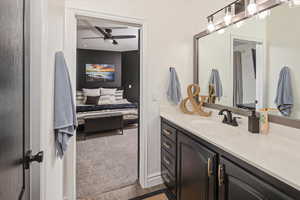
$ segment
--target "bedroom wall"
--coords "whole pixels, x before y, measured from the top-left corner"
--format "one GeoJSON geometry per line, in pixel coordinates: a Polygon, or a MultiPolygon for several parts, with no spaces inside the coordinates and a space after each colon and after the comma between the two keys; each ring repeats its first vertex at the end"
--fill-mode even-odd
{"type": "Polygon", "coordinates": [[[139,75],[140,71],[139,52],[140,51],[128,51],[126,52],[122,52],[122,86],[124,90],[124,98],[128,99],[130,101],[135,102],[139,102],[139,98],[140,80],[139,75]]]}
{"type": "Polygon", "coordinates": [[[186,95],[186,87],[193,82],[193,36],[206,28],[207,24],[207,16],[222,7],[233,1],[231,0],[209,0],[205,1],[193,0],[186,1],[182,0],[151,0],[112,0],[108,1],[102,0],[66,0],[66,7],[96,12],[105,13],[110,15],[121,16],[131,18],[144,19],[147,28],[145,49],[146,57],[144,63],[148,73],[147,81],[149,86],[145,94],[147,99],[147,131],[152,134],[148,134],[147,177],[148,184],[155,183],[160,177],[160,117],[159,113],[161,104],[168,104],[166,96],[166,92],[169,78],[169,67],[175,67],[182,85],[183,94],[186,95]]]}
{"type": "Polygon", "coordinates": [[[77,49],[77,90],[79,90],[83,88],[90,88],[109,87],[113,87],[120,88],[122,85],[121,76],[122,78],[122,56],[121,52],[105,51],[95,50],[77,49]],[[87,82],[85,76],[85,70],[86,64],[115,64],[116,73],[115,74],[115,79],[114,81],[102,82],[87,82]]]}

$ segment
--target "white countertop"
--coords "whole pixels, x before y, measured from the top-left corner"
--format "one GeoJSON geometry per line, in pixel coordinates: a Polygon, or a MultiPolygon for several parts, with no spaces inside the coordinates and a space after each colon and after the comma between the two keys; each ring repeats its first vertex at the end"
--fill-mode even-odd
{"type": "Polygon", "coordinates": [[[160,116],[164,118],[195,135],[211,143],[238,158],[250,164],[300,191],[300,129],[291,128],[272,123],[270,131],[268,135],[254,134],[248,132],[248,119],[244,116],[239,122],[240,127],[234,127],[221,123],[221,118],[214,110],[212,117],[207,118],[194,115],[188,115],[181,112],[178,107],[166,106],[162,106],[161,109],[160,116]]]}

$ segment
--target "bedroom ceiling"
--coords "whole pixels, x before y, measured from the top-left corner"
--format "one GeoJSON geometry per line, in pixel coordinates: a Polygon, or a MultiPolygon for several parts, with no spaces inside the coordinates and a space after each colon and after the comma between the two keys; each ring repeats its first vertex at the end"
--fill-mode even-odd
{"type": "Polygon", "coordinates": [[[138,35],[139,29],[138,27],[130,26],[110,21],[107,21],[99,19],[82,17],[78,17],[78,24],[77,28],[78,32],[77,41],[77,48],[84,49],[102,50],[109,51],[127,51],[138,50],[138,35]],[[111,39],[105,40],[101,38],[95,39],[83,39],[89,37],[104,37],[101,33],[94,28],[96,26],[100,27],[104,29],[107,28],[112,28],[112,36],[119,35],[135,35],[137,38],[125,39],[116,39],[119,45],[113,45],[111,39]]]}

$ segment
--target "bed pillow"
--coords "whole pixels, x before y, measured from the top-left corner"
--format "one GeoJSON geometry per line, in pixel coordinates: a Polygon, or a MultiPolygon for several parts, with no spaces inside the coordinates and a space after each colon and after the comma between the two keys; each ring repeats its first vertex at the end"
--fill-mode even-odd
{"type": "Polygon", "coordinates": [[[100,88],[100,94],[105,96],[106,95],[115,95],[115,94],[117,90],[116,88],[110,89],[112,88],[100,88]]]}
{"type": "Polygon", "coordinates": [[[100,91],[101,91],[100,94],[101,92],[100,98],[98,103],[99,105],[108,104],[114,104],[116,100],[115,95],[117,89],[111,89],[105,88],[101,88],[100,91]]]}
{"type": "Polygon", "coordinates": [[[85,97],[90,96],[100,96],[100,88],[95,89],[91,89],[83,88],[83,92],[85,97]]]}
{"type": "Polygon", "coordinates": [[[100,96],[87,96],[86,103],[88,105],[97,105],[99,101],[100,96]]]}
{"type": "Polygon", "coordinates": [[[124,90],[116,90],[115,95],[116,102],[117,101],[124,99],[123,98],[124,90]]]}
{"type": "Polygon", "coordinates": [[[76,103],[77,105],[84,104],[85,97],[83,91],[77,90],[76,93],[76,103]]]}

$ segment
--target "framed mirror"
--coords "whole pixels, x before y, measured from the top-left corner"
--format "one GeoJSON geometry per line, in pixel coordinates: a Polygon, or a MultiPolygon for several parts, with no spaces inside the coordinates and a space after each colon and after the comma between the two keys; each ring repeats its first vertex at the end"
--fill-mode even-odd
{"type": "MultiPolygon", "coordinates": [[[[199,84],[201,91],[201,95],[211,96],[205,106],[220,108],[228,108],[241,114],[248,114],[250,109],[258,111],[262,108],[275,108],[276,110],[272,112],[270,120],[274,122],[298,128],[300,128],[300,92],[299,88],[300,82],[300,27],[298,24],[300,17],[300,4],[291,0],[287,3],[277,0],[267,0],[262,1],[257,1],[255,13],[250,14],[246,6],[236,5],[236,2],[230,5],[230,10],[233,14],[230,22],[226,21],[226,17],[228,10],[226,7],[224,14],[217,23],[215,18],[208,17],[209,24],[208,29],[194,36],[194,83],[199,84]],[[213,22],[214,28],[210,27],[213,22]]],[[[243,0],[238,2],[246,2],[243,0]]]]}

